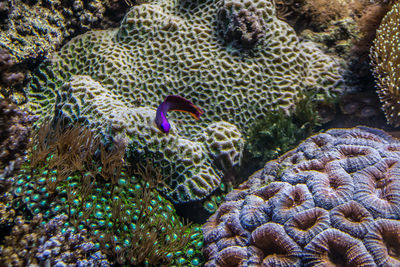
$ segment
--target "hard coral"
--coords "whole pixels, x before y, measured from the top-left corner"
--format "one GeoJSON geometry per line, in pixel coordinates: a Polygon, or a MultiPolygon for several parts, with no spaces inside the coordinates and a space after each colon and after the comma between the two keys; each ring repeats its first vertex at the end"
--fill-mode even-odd
{"type": "Polygon", "coordinates": [[[237,1],[226,1],[218,13],[219,17],[220,31],[224,40],[228,43],[232,43],[232,45],[247,48],[253,48],[259,40],[265,35],[266,27],[265,23],[263,19],[261,10],[257,10],[256,6],[251,4],[246,6],[237,1]]]}
{"type": "Polygon", "coordinates": [[[16,219],[16,224],[13,228],[11,235],[6,237],[5,244],[0,246],[0,263],[4,266],[13,266],[42,265],[48,264],[54,266],[64,266],[68,265],[85,266],[111,266],[107,260],[105,255],[101,253],[94,243],[90,241],[86,235],[85,231],[76,232],[66,226],[67,216],[63,215],[58,216],[44,224],[41,216],[36,215],[30,223],[26,222],[20,217],[16,219]]]}
{"type": "Polygon", "coordinates": [[[18,169],[24,158],[29,141],[32,123],[35,121],[36,117],[31,115],[27,112],[20,109],[10,101],[5,99],[0,99],[0,179],[8,176],[12,173],[14,169],[18,169]]]}
{"type": "Polygon", "coordinates": [[[249,180],[227,195],[225,201],[203,227],[204,237],[204,254],[206,258],[206,266],[216,266],[224,259],[236,259],[240,266],[281,265],[290,266],[304,266],[344,264],[379,266],[386,264],[396,265],[399,256],[400,226],[400,141],[377,129],[360,127],[349,129],[334,129],[309,137],[297,147],[275,160],[267,163],[264,168],[252,175],[249,180]]]}
{"type": "MultiPolygon", "coordinates": [[[[75,33],[85,31],[95,27],[100,27],[102,18],[106,21],[108,5],[116,5],[116,0],[101,1],[97,0],[83,1],[79,0],[75,1],[47,1],[43,0],[35,1],[18,1],[9,1],[8,5],[3,4],[4,8],[9,5],[7,20],[3,19],[3,25],[4,30],[0,32],[0,42],[1,46],[10,49],[13,59],[19,63],[25,60],[31,60],[40,56],[44,56],[58,48],[67,38],[77,34],[75,33]]],[[[119,1],[122,6],[128,7],[123,1],[119,1]]]]}
{"type": "Polygon", "coordinates": [[[382,22],[377,31],[373,46],[370,55],[373,62],[374,74],[377,83],[379,96],[382,103],[382,108],[384,111],[388,122],[396,127],[400,125],[400,67],[400,59],[398,56],[400,52],[400,40],[399,36],[400,32],[398,28],[400,21],[400,3],[396,3],[383,19],[382,22]]]}
{"type": "Polygon", "coordinates": [[[49,1],[45,0],[26,1],[22,0],[6,0],[0,2],[0,47],[7,48],[10,57],[15,64],[13,71],[2,72],[0,86],[1,92],[4,96],[17,99],[19,103],[26,102],[26,97],[22,89],[23,83],[28,73],[44,59],[57,49],[64,43],[76,35],[94,28],[105,28],[116,25],[120,22],[121,14],[125,13],[128,7],[124,1],[110,0],[103,1],[97,0],[81,1],[83,0],[53,0],[49,1]],[[14,86],[11,91],[10,86],[14,86]]]}
{"type": "Polygon", "coordinates": [[[6,86],[8,86],[21,85],[25,78],[25,76],[23,73],[19,72],[12,71],[12,67],[15,65],[16,61],[11,57],[10,53],[11,52],[6,49],[1,48],[0,51],[0,70],[1,82],[6,86]]]}
{"type": "Polygon", "coordinates": [[[136,150],[153,158],[168,179],[168,183],[172,190],[166,195],[176,203],[185,203],[204,199],[220,186],[221,174],[212,162],[222,154],[225,158],[224,166],[228,169],[239,162],[243,148],[243,135],[253,126],[249,122],[256,121],[272,110],[283,110],[286,114],[290,113],[306,91],[314,91],[320,100],[337,92],[340,79],[336,62],[324,54],[311,43],[300,42],[293,30],[286,24],[276,18],[273,3],[268,0],[261,0],[251,3],[240,0],[232,2],[233,6],[241,6],[248,11],[227,13],[231,25],[227,28],[242,44],[254,46],[251,52],[225,45],[221,39],[222,31],[217,25],[220,18],[217,13],[231,2],[215,1],[182,1],[177,4],[170,0],[160,0],[134,6],[125,17],[119,28],[105,31],[92,31],[73,39],[49,60],[41,65],[33,78],[29,88],[30,106],[38,115],[53,116],[54,107],[57,114],[88,123],[100,131],[123,136],[136,150]],[[170,120],[184,122],[173,124],[168,136],[161,133],[154,124],[155,109],[168,93],[185,96],[206,111],[201,120],[194,122],[183,114],[171,114],[170,120]],[[261,35],[263,28],[269,29],[261,35]]]}

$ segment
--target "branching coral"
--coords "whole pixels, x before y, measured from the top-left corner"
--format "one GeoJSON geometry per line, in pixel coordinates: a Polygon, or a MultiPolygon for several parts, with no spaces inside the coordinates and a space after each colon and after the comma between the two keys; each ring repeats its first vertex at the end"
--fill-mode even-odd
{"type": "Polygon", "coordinates": [[[251,154],[248,156],[243,158],[244,165],[256,165],[257,169],[261,168],[264,162],[275,158],[293,148],[299,142],[313,133],[314,129],[319,125],[322,120],[317,111],[317,102],[315,98],[312,94],[306,94],[303,99],[299,101],[293,113],[290,117],[286,116],[282,111],[270,112],[255,123],[248,132],[246,139],[246,150],[251,154]]]}
{"type": "Polygon", "coordinates": [[[269,162],[236,189],[227,195],[226,200],[203,227],[205,248],[206,266],[217,265],[222,259],[234,259],[243,266],[277,265],[292,266],[337,265],[346,264],[372,266],[388,263],[392,265],[397,263],[400,226],[398,222],[400,218],[400,141],[380,130],[363,127],[348,129],[333,129],[313,136],[305,140],[296,148],[288,152],[277,159],[269,162]]]}
{"type": "Polygon", "coordinates": [[[370,55],[373,62],[374,73],[378,88],[378,93],[388,122],[396,127],[400,125],[400,67],[399,69],[400,61],[399,55],[400,51],[400,32],[398,28],[400,21],[400,4],[396,3],[383,19],[377,31],[373,46],[370,55]]]}

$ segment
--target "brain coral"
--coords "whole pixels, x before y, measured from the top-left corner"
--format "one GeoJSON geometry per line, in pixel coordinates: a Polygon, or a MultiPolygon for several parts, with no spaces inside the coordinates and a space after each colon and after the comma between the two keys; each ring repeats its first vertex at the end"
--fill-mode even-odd
{"type": "Polygon", "coordinates": [[[277,159],[266,164],[264,168],[252,175],[249,180],[227,195],[226,200],[203,227],[204,239],[204,253],[207,261],[206,266],[314,266],[318,264],[331,266],[343,263],[353,266],[396,266],[400,263],[400,141],[379,130],[363,127],[348,129],[334,129],[313,136],[307,139],[296,148],[277,159]]]}
{"type": "Polygon", "coordinates": [[[396,127],[400,126],[400,60],[399,56],[400,50],[400,32],[399,28],[400,18],[400,3],[396,3],[383,19],[376,33],[376,36],[373,47],[371,49],[371,57],[374,63],[374,73],[378,87],[378,93],[388,122],[392,124],[396,127]]]}
{"type": "Polygon", "coordinates": [[[173,191],[167,195],[174,201],[179,203],[202,199],[213,191],[220,183],[220,175],[210,164],[216,158],[221,159],[226,168],[238,163],[243,145],[241,134],[245,134],[253,121],[263,117],[269,110],[282,109],[289,112],[304,92],[311,89],[321,97],[336,92],[339,77],[336,63],[311,44],[300,42],[291,27],[276,18],[273,3],[267,0],[251,1],[182,1],[160,0],[134,6],[125,17],[119,28],[105,31],[92,31],[74,38],[49,60],[40,66],[29,87],[30,106],[38,114],[49,116],[55,112],[75,120],[81,119],[103,131],[128,136],[138,150],[145,151],[147,155],[161,154],[158,162],[164,173],[171,178],[169,184],[173,191]],[[155,127],[153,121],[156,107],[169,93],[185,96],[206,111],[199,122],[190,120],[185,114],[169,114],[173,130],[168,136],[160,133],[155,127]],[[240,27],[239,32],[234,31],[234,27],[240,27]],[[228,25],[220,24],[223,19],[228,25]]]}

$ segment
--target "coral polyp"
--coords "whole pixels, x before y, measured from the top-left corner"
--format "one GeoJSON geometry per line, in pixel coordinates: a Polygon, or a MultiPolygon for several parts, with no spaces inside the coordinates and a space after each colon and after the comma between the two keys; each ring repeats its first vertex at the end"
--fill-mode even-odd
{"type": "Polygon", "coordinates": [[[171,203],[160,195],[156,189],[162,182],[161,178],[151,165],[137,166],[134,174],[128,171],[124,161],[125,145],[117,140],[107,142],[87,128],[77,125],[47,124],[38,130],[33,139],[33,145],[30,158],[10,181],[13,195],[13,206],[35,216],[41,216],[46,222],[62,213],[65,217],[63,227],[72,231],[82,231],[91,236],[94,245],[113,262],[120,264],[188,264],[199,265],[202,260],[198,250],[202,246],[200,229],[183,221],[177,216],[171,203]]]}
{"type": "Polygon", "coordinates": [[[386,14],[376,32],[376,36],[373,42],[374,43],[370,53],[374,66],[374,74],[376,78],[379,96],[382,103],[382,108],[384,111],[388,122],[396,127],[400,125],[400,109],[399,105],[400,97],[400,70],[399,66],[400,62],[398,55],[400,52],[400,41],[398,27],[400,20],[400,4],[396,3],[392,7],[390,11],[386,14]]]}

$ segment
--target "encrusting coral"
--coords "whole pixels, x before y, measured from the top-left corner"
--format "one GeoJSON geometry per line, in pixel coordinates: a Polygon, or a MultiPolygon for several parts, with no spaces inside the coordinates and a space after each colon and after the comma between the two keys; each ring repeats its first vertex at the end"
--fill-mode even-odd
{"type": "Polygon", "coordinates": [[[74,231],[64,225],[67,220],[67,215],[59,215],[44,224],[41,215],[36,215],[29,223],[20,217],[16,218],[16,223],[12,230],[11,235],[6,237],[4,244],[0,245],[0,264],[3,266],[18,266],[38,265],[65,266],[69,265],[84,266],[111,266],[106,257],[95,244],[86,235],[86,231],[74,231]]]}
{"type": "Polygon", "coordinates": [[[28,80],[30,72],[44,59],[57,50],[63,44],[74,36],[95,28],[107,28],[113,26],[118,25],[129,6],[124,1],[114,0],[72,0],[74,1],[54,0],[49,1],[45,0],[26,1],[22,0],[1,0],[0,5],[0,62],[5,55],[13,61],[12,68],[4,71],[0,65],[0,92],[5,97],[9,97],[20,104],[26,102],[26,96],[22,89],[28,80]]]}
{"type": "Polygon", "coordinates": [[[14,169],[18,169],[24,158],[29,141],[31,130],[31,126],[36,118],[27,112],[20,109],[8,99],[0,99],[0,178],[4,178],[10,175],[14,169]]]}
{"type": "Polygon", "coordinates": [[[120,28],[103,31],[92,31],[75,38],[65,45],[50,59],[40,66],[29,87],[30,107],[38,114],[45,116],[57,115],[86,122],[105,134],[118,135],[127,138],[135,149],[155,158],[155,162],[162,171],[172,191],[167,193],[167,197],[178,204],[204,199],[220,185],[221,176],[213,161],[221,157],[226,170],[239,162],[243,146],[243,135],[258,120],[272,110],[282,109],[289,114],[307,90],[315,92],[318,100],[334,95],[339,89],[340,77],[337,63],[309,42],[300,42],[292,28],[276,18],[273,3],[268,0],[261,0],[251,3],[247,1],[184,1],[160,0],[133,6],[122,22],[120,28]],[[168,94],[184,96],[206,112],[199,121],[192,121],[184,114],[169,114],[173,129],[167,136],[154,127],[155,109],[168,94]],[[224,28],[220,24],[220,19],[229,22],[224,28]]]}
{"type": "Polygon", "coordinates": [[[381,130],[364,127],[347,129],[332,129],[308,138],[297,147],[275,160],[269,162],[235,190],[229,193],[216,212],[203,227],[205,266],[254,266],[267,265],[304,266],[344,264],[352,264],[356,266],[394,266],[399,264],[400,252],[400,147],[400,140],[394,138],[381,130]]]}
{"type": "Polygon", "coordinates": [[[101,23],[107,23],[107,16],[106,12],[112,6],[117,4],[127,6],[123,1],[117,1],[113,0],[101,1],[96,0],[84,1],[79,0],[72,3],[58,0],[52,1],[23,1],[17,0],[15,1],[2,1],[4,7],[8,7],[7,9],[3,9],[6,14],[5,19],[0,22],[0,26],[2,30],[0,33],[0,43],[1,47],[7,47],[11,52],[12,58],[18,62],[47,55],[51,52],[56,50],[67,38],[76,34],[96,27],[100,27],[101,23]]]}
{"type": "Polygon", "coordinates": [[[379,97],[382,103],[382,108],[384,111],[388,122],[396,127],[400,126],[400,61],[399,55],[400,51],[400,31],[398,26],[400,22],[400,3],[395,3],[392,8],[384,17],[376,33],[376,36],[370,55],[373,62],[373,69],[377,84],[379,97]]]}

